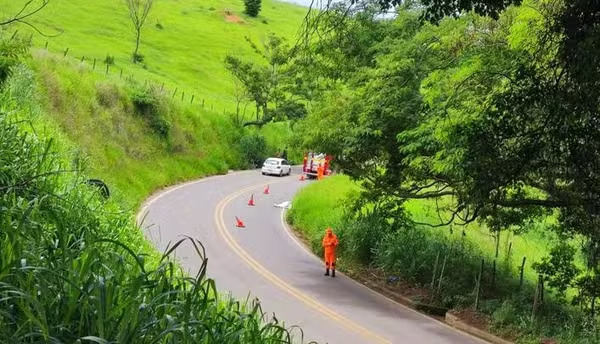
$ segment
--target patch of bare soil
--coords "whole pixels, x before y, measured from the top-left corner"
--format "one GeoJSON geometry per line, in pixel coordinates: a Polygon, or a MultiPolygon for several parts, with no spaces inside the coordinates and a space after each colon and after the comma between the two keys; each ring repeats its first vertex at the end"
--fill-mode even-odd
{"type": "Polygon", "coordinates": [[[490,322],[490,318],[486,315],[476,311],[476,310],[469,308],[457,311],[457,310],[450,311],[454,315],[458,318],[463,322],[469,325],[477,328],[484,331],[489,332],[490,322]]]}
{"type": "Polygon", "coordinates": [[[244,24],[244,20],[233,12],[234,11],[228,10],[224,10],[224,17],[226,22],[236,23],[239,24],[244,24]]]}

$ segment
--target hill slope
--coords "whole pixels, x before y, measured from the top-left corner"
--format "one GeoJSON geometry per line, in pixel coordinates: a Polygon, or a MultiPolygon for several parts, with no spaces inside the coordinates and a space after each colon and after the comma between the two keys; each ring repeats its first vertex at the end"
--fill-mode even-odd
{"type": "MultiPolygon", "coordinates": [[[[232,0],[221,1],[175,0],[156,0],[143,29],[140,51],[145,57],[145,62],[133,65],[131,59],[135,38],[125,2],[121,0],[88,1],[84,0],[55,0],[31,19],[31,23],[47,34],[59,36],[50,38],[34,35],[34,45],[43,46],[47,40],[49,50],[62,53],[68,48],[68,56],[79,59],[103,61],[107,55],[114,57],[115,64],[113,70],[123,69],[125,74],[131,74],[138,80],[150,79],[160,84],[164,82],[166,89],[183,91],[189,96],[194,93],[197,100],[206,98],[206,103],[221,111],[223,107],[233,108],[233,90],[232,79],[225,69],[222,61],[227,54],[234,54],[248,58],[257,58],[246,38],[247,37],[259,46],[268,35],[274,33],[293,42],[306,11],[304,7],[271,0],[263,0],[261,14],[256,18],[251,18],[243,14],[243,2],[232,0]]],[[[14,1],[4,7],[0,15],[6,16],[18,9],[25,1],[14,1]]],[[[21,34],[28,35],[33,31],[26,25],[15,25],[21,34]]]]}
{"type": "MultiPolygon", "coordinates": [[[[234,106],[232,78],[224,68],[223,59],[226,54],[234,53],[247,59],[260,59],[244,37],[249,37],[256,44],[273,32],[292,40],[305,12],[303,8],[288,4],[268,1],[263,2],[263,11],[258,18],[248,18],[242,14],[242,3],[232,2],[173,0],[157,1],[144,30],[141,51],[145,56],[144,64],[134,64],[130,59],[133,46],[133,36],[125,3],[119,0],[93,2],[75,1],[54,1],[31,19],[31,23],[47,34],[63,31],[58,37],[48,38],[48,48],[44,49],[46,38],[35,33],[31,57],[25,60],[29,70],[20,70],[11,84],[36,85],[33,89],[24,88],[20,97],[37,108],[35,120],[52,128],[48,136],[60,136],[89,160],[90,171],[94,176],[106,180],[111,188],[119,190],[130,205],[136,205],[157,188],[192,178],[247,167],[239,141],[246,135],[252,143],[258,135],[265,136],[266,144],[261,147],[265,155],[282,150],[291,131],[287,123],[270,124],[261,130],[237,128],[226,115],[234,106]],[[107,54],[115,58],[107,73],[103,61],[107,54]],[[69,48],[65,57],[65,47],[69,48]]],[[[29,37],[32,28],[17,23],[4,33],[5,38],[16,29],[21,37],[29,37]]],[[[25,1],[18,1],[3,8],[3,16],[14,13],[25,1]]]]}

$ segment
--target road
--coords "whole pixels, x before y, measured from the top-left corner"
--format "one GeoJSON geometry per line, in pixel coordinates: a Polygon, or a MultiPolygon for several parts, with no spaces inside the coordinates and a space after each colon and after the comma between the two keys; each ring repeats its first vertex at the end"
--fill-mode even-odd
{"type": "MultiPolygon", "coordinates": [[[[208,275],[216,280],[218,289],[240,299],[259,297],[263,311],[274,315],[287,326],[298,325],[304,332],[303,342],[315,341],[319,343],[343,344],[382,343],[458,343],[479,344],[485,342],[453,329],[445,324],[403,306],[363,286],[341,274],[334,278],[323,276],[324,267],[318,258],[306,250],[293,235],[284,222],[283,210],[273,204],[290,200],[300,188],[312,182],[298,180],[298,175],[293,173],[291,177],[276,177],[262,176],[258,171],[246,171],[208,178],[176,186],[158,193],[146,201],[138,217],[147,236],[162,252],[168,244],[186,235],[199,239],[205,245],[208,258],[208,275]],[[236,228],[236,215],[246,224],[245,228],[236,228]],[[246,204],[253,193],[256,205],[251,207],[246,204]],[[270,194],[263,194],[265,185],[269,185],[270,194]]],[[[179,263],[189,272],[196,272],[201,261],[190,245],[183,245],[175,251],[179,263]]],[[[297,331],[296,342],[302,341],[297,331]]]]}

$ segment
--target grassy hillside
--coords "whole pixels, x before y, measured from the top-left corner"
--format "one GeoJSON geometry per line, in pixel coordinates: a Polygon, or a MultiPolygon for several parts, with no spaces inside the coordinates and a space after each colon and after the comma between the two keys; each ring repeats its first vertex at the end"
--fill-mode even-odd
{"type": "MultiPolygon", "coordinates": [[[[77,1],[53,1],[30,21],[47,34],[62,32],[58,37],[48,38],[35,34],[30,58],[25,61],[32,74],[24,70],[20,78],[33,78],[36,86],[31,91],[39,106],[35,120],[50,128],[50,136],[60,136],[89,161],[90,171],[93,176],[104,180],[131,205],[136,205],[157,188],[189,179],[247,167],[239,142],[243,136],[258,134],[266,138],[265,154],[271,154],[284,149],[291,130],[287,123],[270,124],[260,130],[235,127],[228,117],[234,106],[232,78],[224,68],[223,60],[226,54],[236,54],[248,59],[260,59],[247,42],[247,37],[257,44],[274,31],[292,41],[306,10],[297,6],[268,1],[263,2],[263,10],[258,18],[248,18],[242,14],[242,2],[207,1],[157,1],[150,15],[143,33],[141,52],[146,57],[143,63],[134,64],[131,60],[134,38],[126,6],[121,0],[95,2],[77,1]],[[107,75],[103,60],[108,55],[115,58],[107,75]],[[94,69],[93,57],[97,59],[94,69]],[[48,40],[48,49],[43,48],[48,40]]],[[[28,37],[31,31],[28,26],[17,24],[9,27],[6,37],[17,29],[19,37],[28,37]]],[[[15,1],[1,8],[4,16],[15,12],[25,1],[15,1]]]]}
{"type": "MultiPolygon", "coordinates": [[[[47,41],[49,51],[62,53],[68,48],[68,55],[79,61],[84,55],[87,60],[98,59],[98,65],[108,55],[113,56],[115,63],[113,69],[115,73],[123,69],[124,73],[133,75],[138,81],[153,80],[172,91],[177,87],[179,92],[184,91],[188,98],[194,93],[196,100],[206,99],[206,103],[221,112],[223,108],[233,109],[233,86],[231,77],[224,68],[223,59],[228,53],[247,58],[258,58],[246,40],[246,36],[260,47],[262,41],[272,32],[293,42],[307,9],[302,7],[272,0],[263,0],[261,14],[256,18],[251,18],[243,14],[243,0],[161,0],[155,2],[143,30],[140,51],[145,57],[144,63],[132,64],[131,59],[135,38],[124,0],[89,1],[85,0],[52,0],[48,6],[29,21],[47,34],[59,36],[48,38],[35,34],[33,40],[35,45],[43,47],[47,41]]],[[[25,1],[7,1],[0,10],[0,17],[16,11],[25,1]]],[[[11,30],[19,29],[20,34],[29,35],[33,30],[26,25],[14,25],[11,30]]]]}

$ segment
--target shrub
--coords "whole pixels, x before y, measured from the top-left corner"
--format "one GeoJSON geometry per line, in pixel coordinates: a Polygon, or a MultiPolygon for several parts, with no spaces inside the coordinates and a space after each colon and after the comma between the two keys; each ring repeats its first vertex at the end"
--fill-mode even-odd
{"type": "Polygon", "coordinates": [[[163,103],[164,99],[161,95],[159,90],[152,86],[145,86],[135,85],[132,89],[131,99],[135,108],[135,112],[143,117],[148,123],[151,128],[160,136],[164,138],[168,137],[171,125],[164,117],[167,110],[163,103]]]}
{"type": "Polygon", "coordinates": [[[23,39],[17,37],[13,39],[0,39],[0,84],[1,86],[9,76],[13,67],[17,65],[19,61],[18,58],[26,52],[28,47],[28,43],[23,39]]]}
{"type": "Polygon", "coordinates": [[[371,213],[356,220],[346,220],[344,225],[343,244],[344,255],[362,262],[373,262],[376,248],[385,235],[391,231],[391,225],[381,221],[377,213],[371,213]]]}
{"type": "Polygon", "coordinates": [[[115,61],[114,56],[108,55],[107,55],[104,61],[105,64],[110,65],[111,65],[111,66],[115,64],[115,61]]]}
{"type": "Polygon", "coordinates": [[[261,9],[261,1],[263,0],[244,0],[245,9],[245,13],[250,16],[253,17],[257,17],[261,9]]]}
{"type": "Polygon", "coordinates": [[[243,155],[247,163],[253,167],[261,166],[266,157],[266,153],[267,147],[265,138],[263,136],[256,134],[250,135],[243,136],[240,140],[238,144],[239,148],[243,155]]]}
{"type": "Polygon", "coordinates": [[[142,63],[144,60],[144,55],[140,53],[134,53],[132,56],[133,62],[136,63],[142,63]]]}

